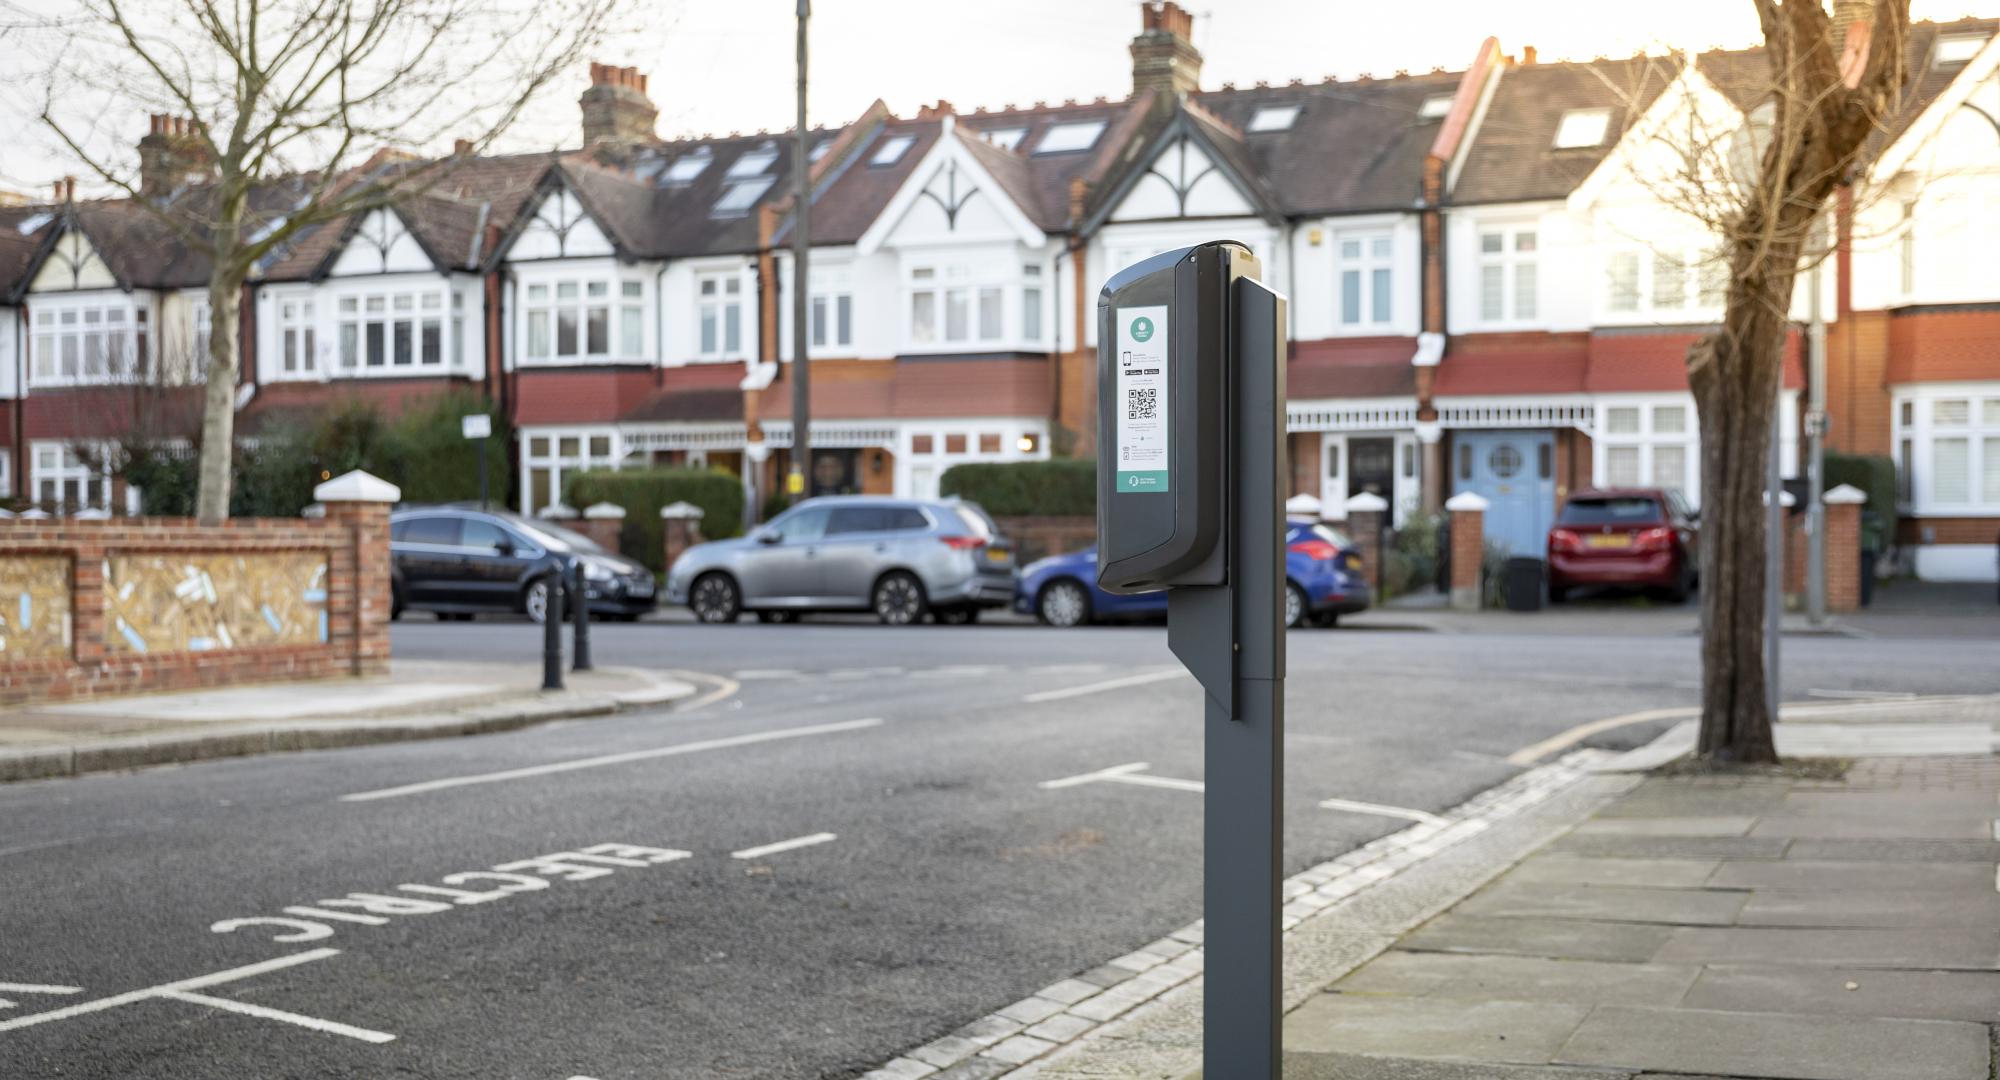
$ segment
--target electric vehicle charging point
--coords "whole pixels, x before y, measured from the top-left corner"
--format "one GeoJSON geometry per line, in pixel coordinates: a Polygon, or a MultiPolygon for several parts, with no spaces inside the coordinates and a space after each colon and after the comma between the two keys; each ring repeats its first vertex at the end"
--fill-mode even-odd
{"type": "Polygon", "coordinates": [[[1204,690],[1205,779],[1204,840],[1204,1076],[1212,1080],[1275,1080],[1279,1076],[1284,632],[1283,500],[1286,487],[1284,327],[1287,300],[1260,282],[1261,264],[1243,244],[1221,240],[1159,254],[1119,272],[1106,283],[1099,302],[1098,533],[1100,586],[1111,593],[1169,592],[1169,645],[1204,690]]]}

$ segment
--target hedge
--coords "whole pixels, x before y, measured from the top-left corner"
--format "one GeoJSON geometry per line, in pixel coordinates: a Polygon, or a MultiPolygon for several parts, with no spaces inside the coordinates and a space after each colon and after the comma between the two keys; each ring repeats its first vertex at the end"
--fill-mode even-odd
{"type": "Polygon", "coordinates": [[[601,501],[618,505],[627,511],[620,538],[622,552],[658,573],[664,569],[660,508],[681,500],[693,504],[705,511],[700,526],[703,536],[711,539],[735,536],[742,530],[743,494],[740,480],[728,472],[689,468],[656,468],[616,471],[598,469],[564,477],[564,501],[580,510],[601,501]]]}
{"type": "Polygon", "coordinates": [[[1871,520],[1864,518],[1864,548],[1882,551],[1888,538],[1894,536],[1897,516],[1897,480],[1894,461],[1886,456],[1845,454],[1828,452],[1824,458],[1824,482],[1826,490],[1849,483],[1869,496],[1865,508],[1871,520]]]}
{"type": "Polygon", "coordinates": [[[1087,459],[1062,459],[1056,460],[956,465],[944,472],[940,482],[940,492],[976,502],[994,516],[1095,516],[1097,485],[1095,461],[1087,459]]]}

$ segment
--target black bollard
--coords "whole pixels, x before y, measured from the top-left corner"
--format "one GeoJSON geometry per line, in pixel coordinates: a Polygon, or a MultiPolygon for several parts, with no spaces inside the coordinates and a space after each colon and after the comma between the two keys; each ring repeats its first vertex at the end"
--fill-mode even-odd
{"type": "Polygon", "coordinates": [[[582,560],[573,563],[571,603],[574,622],[572,671],[589,671],[593,669],[590,649],[589,632],[590,623],[585,569],[582,560]]]}
{"type": "Polygon", "coordinates": [[[558,691],[564,688],[561,648],[562,604],[564,588],[560,571],[547,575],[543,582],[547,595],[544,620],[544,679],[542,689],[546,691],[558,691]]]}

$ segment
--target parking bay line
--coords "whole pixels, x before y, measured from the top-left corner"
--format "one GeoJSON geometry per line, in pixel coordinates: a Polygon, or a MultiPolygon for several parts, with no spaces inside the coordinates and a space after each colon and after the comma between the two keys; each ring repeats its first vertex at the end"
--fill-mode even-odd
{"type": "Polygon", "coordinates": [[[162,998],[213,1007],[343,1035],[375,1043],[393,1041],[395,1035],[191,992],[339,955],[339,949],[321,948],[279,957],[245,966],[115,995],[0,1022],[0,1033],[107,1010],[142,1001],[162,998]]]}
{"type": "Polygon", "coordinates": [[[531,778],[547,775],[770,742],[863,730],[880,726],[885,722],[881,717],[863,719],[735,735],[650,749],[571,760],[488,773],[446,778],[340,796],[339,801],[360,802],[408,796],[459,787],[531,778]]]}
{"type": "Polygon", "coordinates": [[[1021,698],[1024,703],[1033,704],[1065,699],[1173,679],[1189,677],[1189,673],[1182,667],[1133,675],[1080,686],[1031,693],[1021,698]]]}
{"type": "MultiPolygon", "coordinates": [[[[1100,782],[1162,788],[1205,794],[1205,781],[1148,775],[1149,762],[1133,762],[1074,776],[1041,782],[1038,786],[1046,791],[1100,782]]],[[[1355,800],[1328,798],[1317,803],[1323,809],[1396,818],[1442,826],[1446,821],[1440,816],[1416,809],[1355,800]]]]}
{"type": "Polygon", "coordinates": [[[732,858],[740,860],[752,860],[766,856],[826,843],[837,839],[837,835],[828,831],[809,835],[740,850],[731,853],[732,858]]]}

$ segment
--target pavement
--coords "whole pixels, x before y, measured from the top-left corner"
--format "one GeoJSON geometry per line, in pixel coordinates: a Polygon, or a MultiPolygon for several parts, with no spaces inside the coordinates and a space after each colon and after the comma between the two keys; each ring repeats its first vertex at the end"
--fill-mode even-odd
{"type": "Polygon", "coordinates": [[[318,749],[402,740],[491,733],[552,720],[608,714],[624,709],[666,705],[695,696],[701,689],[688,680],[640,668],[610,667],[566,674],[564,690],[543,691],[538,666],[456,661],[394,660],[387,676],[329,679],[123,696],[0,709],[0,782],[55,777],[268,752],[318,749]]]}
{"type": "MultiPolygon", "coordinates": [[[[1102,1047],[1131,1015],[1179,1010],[1199,965],[1202,760],[1199,696],[1153,625],[1068,631],[1026,626],[892,628],[833,620],[789,626],[646,623],[597,629],[598,662],[700,683],[705,692],[680,703],[466,739],[411,740],[0,786],[0,1077],[514,1078],[850,1080],[956,1036],[986,1060],[921,1067],[956,1080],[1012,1068],[991,1050],[1046,1068],[1082,1038],[1102,1047]]],[[[1345,630],[1294,632],[1289,641],[1285,873],[1295,876],[1292,990],[1302,1001],[1422,923],[1562,833],[1635,780],[1582,768],[1653,742],[1696,699],[1696,642],[1675,636],[1428,634],[1345,630]],[[1367,898],[1372,926],[1345,902],[1367,898]]],[[[1963,696],[2000,691],[1986,641],[1812,638],[1787,645],[1787,687],[1800,707],[1865,710],[1902,695],[1963,696]]],[[[521,623],[403,621],[392,632],[399,661],[481,659],[537,671],[539,630],[521,623]]]]}

